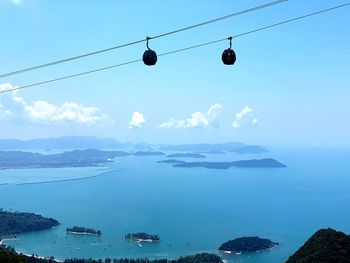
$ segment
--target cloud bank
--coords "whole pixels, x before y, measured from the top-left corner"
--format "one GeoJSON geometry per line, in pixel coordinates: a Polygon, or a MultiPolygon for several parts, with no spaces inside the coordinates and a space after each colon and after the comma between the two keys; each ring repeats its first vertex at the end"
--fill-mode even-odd
{"type": "Polygon", "coordinates": [[[184,119],[179,119],[171,118],[169,121],[161,123],[159,126],[161,128],[195,128],[211,126],[218,126],[217,117],[219,113],[219,112],[223,107],[221,104],[217,103],[210,107],[206,113],[200,112],[195,112],[191,114],[191,117],[184,119]]]}
{"type": "MultiPolygon", "coordinates": [[[[107,114],[101,112],[101,110],[97,107],[86,106],[75,102],[66,102],[61,105],[55,105],[43,100],[40,100],[32,102],[27,102],[23,97],[19,96],[17,91],[14,91],[1,95],[0,100],[0,117],[8,119],[16,119],[24,121],[29,121],[48,124],[61,123],[75,123],[87,125],[104,124],[109,124],[114,123],[107,114]]],[[[0,84],[0,91],[10,90],[16,87],[9,83],[0,84]]]]}

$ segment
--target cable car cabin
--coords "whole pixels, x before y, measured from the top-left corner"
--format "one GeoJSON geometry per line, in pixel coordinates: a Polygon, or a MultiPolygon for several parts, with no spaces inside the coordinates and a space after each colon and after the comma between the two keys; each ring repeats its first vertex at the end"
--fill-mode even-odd
{"type": "Polygon", "coordinates": [[[157,55],[155,51],[149,49],[145,51],[143,55],[143,61],[145,65],[150,66],[155,65],[157,61],[157,55]]]}
{"type": "Polygon", "coordinates": [[[225,65],[233,65],[236,61],[236,55],[234,51],[230,48],[229,48],[225,50],[224,51],[222,55],[222,60],[225,65]]]}

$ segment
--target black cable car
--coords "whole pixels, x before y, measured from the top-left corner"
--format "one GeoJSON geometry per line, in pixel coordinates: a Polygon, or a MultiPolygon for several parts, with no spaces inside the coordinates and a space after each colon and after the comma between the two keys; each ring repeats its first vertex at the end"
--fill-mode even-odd
{"type": "Polygon", "coordinates": [[[236,61],[236,55],[234,51],[233,49],[232,51],[232,37],[227,38],[230,40],[230,46],[227,50],[226,48],[222,54],[222,60],[225,65],[233,65],[236,61]]]}
{"type": "Polygon", "coordinates": [[[150,49],[148,45],[148,44],[150,37],[148,37],[146,38],[147,42],[147,46],[148,50],[145,51],[143,55],[143,60],[144,64],[148,66],[152,66],[156,64],[157,60],[157,56],[156,52],[150,49]]]}

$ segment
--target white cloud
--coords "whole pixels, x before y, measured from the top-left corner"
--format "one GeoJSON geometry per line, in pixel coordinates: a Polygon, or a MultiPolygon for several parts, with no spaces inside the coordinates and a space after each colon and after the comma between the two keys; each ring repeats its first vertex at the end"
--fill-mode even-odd
{"type": "Polygon", "coordinates": [[[13,86],[12,84],[8,83],[2,83],[4,84],[0,84],[0,92],[2,92],[14,89],[15,88],[17,88],[17,86],[13,86]]]}
{"type": "Polygon", "coordinates": [[[134,112],[130,121],[128,124],[128,128],[130,129],[137,128],[141,128],[142,126],[146,121],[146,120],[143,115],[142,113],[138,112],[134,112]]]}
{"type": "MultiPolygon", "coordinates": [[[[23,97],[19,96],[17,91],[13,91],[1,96],[0,107],[0,116],[4,116],[4,114],[13,118],[23,119],[35,122],[51,124],[54,123],[74,123],[90,125],[101,123],[113,123],[109,116],[101,112],[98,107],[91,107],[81,104],[73,102],[66,102],[61,105],[55,105],[43,100],[36,101],[29,103],[23,97]]],[[[9,83],[0,84],[0,91],[10,90],[17,87],[9,83]]]]}
{"type": "Polygon", "coordinates": [[[170,120],[159,125],[160,128],[194,128],[210,126],[217,126],[217,122],[216,119],[219,112],[223,107],[221,104],[217,103],[210,107],[206,113],[198,112],[196,112],[192,113],[190,118],[177,120],[178,119],[172,118],[170,120]]]}
{"type": "Polygon", "coordinates": [[[257,118],[253,118],[253,111],[250,107],[246,106],[240,111],[241,112],[236,113],[235,118],[232,124],[233,128],[239,128],[243,126],[251,125],[255,125],[258,123],[258,119],[257,118]]]}

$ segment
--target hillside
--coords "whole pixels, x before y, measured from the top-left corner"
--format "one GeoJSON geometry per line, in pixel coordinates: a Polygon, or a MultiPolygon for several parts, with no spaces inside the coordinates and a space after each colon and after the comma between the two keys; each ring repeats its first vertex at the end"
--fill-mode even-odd
{"type": "Polygon", "coordinates": [[[332,229],[328,228],[329,229],[322,229],[318,231],[309,238],[302,247],[289,258],[285,263],[350,263],[350,236],[332,229]]]}
{"type": "Polygon", "coordinates": [[[17,212],[11,212],[0,209],[0,237],[3,235],[9,235],[33,231],[38,231],[42,230],[49,229],[58,225],[60,223],[56,220],[51,218],[46,218],[42,216],[33,213],[17,212]]]}

